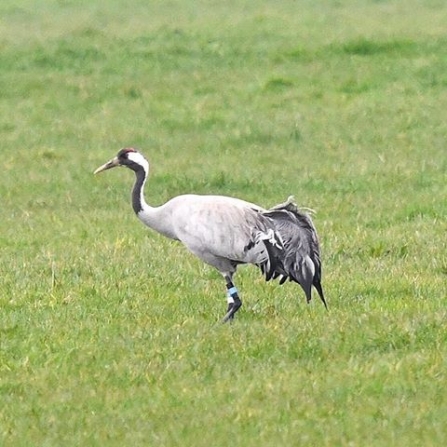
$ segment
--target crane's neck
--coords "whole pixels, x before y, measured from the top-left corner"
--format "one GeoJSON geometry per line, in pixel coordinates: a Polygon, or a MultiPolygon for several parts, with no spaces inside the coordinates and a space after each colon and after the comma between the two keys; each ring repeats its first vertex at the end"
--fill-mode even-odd
{"type": "Polygon", "coordinates": [[[143,211],[146,212],[151,210],[151,208],[146,202],[144,196],[144,186],[146,182],[148,175],[148,168],[140,166],[134,170],[136,176],[136,180],[132,192],[132,206],[135,213],[139,216],[143,211]]]}
{"type": "Polygon", "coordinates": [[[168,209],[166,211],[166,206],[156,207],[152,207],[145,201],[144,194],[144,188],[149,172],[149,166],[148,165],[140,166],[133,168],[136,176],[136,180],[132,192],[132,207],[138,218],[146,225],[156,231],[170,238],[176,239],[176,235],[172,225],[172,220],[168,209]]]}

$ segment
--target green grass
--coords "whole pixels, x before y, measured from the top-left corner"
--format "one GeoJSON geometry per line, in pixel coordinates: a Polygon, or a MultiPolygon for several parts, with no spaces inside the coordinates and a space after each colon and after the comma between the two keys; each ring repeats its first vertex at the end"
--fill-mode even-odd
{"type": "Polygon", "coordinates": [[[207,1],[3,1],[0,6],[0,135],[1,139],[0,216],[0,446],[39,446],[441,446],[447,443],[447,297],[447,169],[446,146],[447,122],[447,5],[437,0],[382,1],[378,0],[213,2],[207,1]],[[324,284],[330,312],[316,300],[308,307],[298,286],[265,284],[255,268],[240,268],[236,281],[245,303],[233,325],[217,325],[225,310],[225,288],[219,275],[189,254],[182,246],[145,229],[134,217],[128,200],[133,174],[122,169],[94,177],[92,171],[128,144],[139,146],[153,164],[146,199],[155,205],[184,192],[228,194],[271,207],[293,193],[299,203],[317,210],[315,221],[323,247],[324,284]]]}

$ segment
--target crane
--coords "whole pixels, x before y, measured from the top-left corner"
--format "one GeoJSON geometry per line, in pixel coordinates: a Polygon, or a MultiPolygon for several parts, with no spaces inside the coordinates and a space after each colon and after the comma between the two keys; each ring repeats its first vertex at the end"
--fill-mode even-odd
{"type": "Polygon", "coordinates": [[[312,297],[312,285],[316,289],[326,309],[327,305],[321,282],[321,265],[319,240],[313,223],[308,213],[298,208],[291,196],[286,202],[269,209],[264,208],[237,198],[217,195],[203,195],[187,194],[174,197],[161,206],[153,207],[146,202],[144,195],[144,187],[149,174],[149,162],[136,148],[128,147],[120,150],[114,158],[97,168],[94,174],[116,167],[127,167],[135,173],[135,181],[132,191],[132,207],[138,218],[147,226],[168,238],[180,241],[195,255],[203,261],[217,269],[225,280],[227,293],[227,311],[221,322],[231,321],[242,304],[238,290],[234,284],[233,277],[239,264],[252,264],[259,267],[266,280],[279,279],[280,285],[288,280],[299,284],[303,290],[309,303],[312,297]]]}

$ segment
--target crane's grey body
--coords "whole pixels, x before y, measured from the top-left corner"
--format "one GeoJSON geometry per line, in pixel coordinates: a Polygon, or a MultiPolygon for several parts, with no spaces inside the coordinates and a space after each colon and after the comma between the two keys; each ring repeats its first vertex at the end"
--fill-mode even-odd
{"type": "Polygon", "coordinates": [[[115,158],[97,169],[95,173],[117,166],[127,166],[135,172],[136,180],[132,194],[132,203],[134,211],[142,222],[156,231],[169,238],[180,241],[196,256],[219,271],[226,280],[229,306],[224,321],[231,320],[241,304],[237,291],[231,279],[239,264],[253,264],[260,267],[267,280],[279,278],[281,283],[287,280],[299,283],[304,290],[308,303],[311,299],[311,287],[315,286],[323,303],[327,308],[321,285],[321,266],[319,245],[316,231],[310,218],[306,213],[300,211],[291,199],[269,210],[239,199],[225,196],[201,195],[188,194],[175,197],[159,207],[152,207],[146,203],[142,192],[149,172],[149,164],[139,152],[132,148],[127,148],[120,151],[115,158]]]}
{"type": "Polygon", "coordinates": [[[260,208],[254,205],[235,198],[209,195],[181,195],[172,199],[160,207],[154,209],[152,216],[156,216],[156,222],[154,218],[147,219],[147,210],[143,209],[137,215],[143,222],[167,237],[181,241],[188,249],[205,262],[213,266],[222,272],[232,272],[236,270],[235,263],[242,263],[261,264],[267,260],[265,248],[258,243],[248,248],[249,242],[255,239],[255,231],[261,231],[264,227],[260,208]],[[157,224],[165,222],[162,226],[157,224]]]}

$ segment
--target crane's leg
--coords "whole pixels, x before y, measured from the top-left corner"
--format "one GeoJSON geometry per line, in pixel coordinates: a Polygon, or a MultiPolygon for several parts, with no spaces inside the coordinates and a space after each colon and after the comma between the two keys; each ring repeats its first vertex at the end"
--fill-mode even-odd
{"type": "Polygon", "coordinates": [[[226,281],[227,295],[227,299],[228,305],[227,312],[222,321],[223,324],[234,319],[234,315],[239,309],[242,305],[242,301],[239,297],[237,288],[233,284],[231,275],[226,274],[224,277],[226,281]]]}

